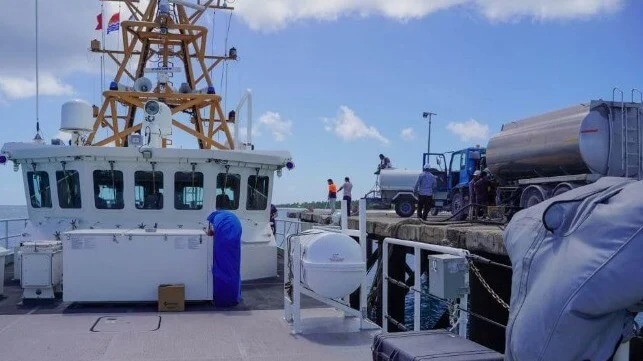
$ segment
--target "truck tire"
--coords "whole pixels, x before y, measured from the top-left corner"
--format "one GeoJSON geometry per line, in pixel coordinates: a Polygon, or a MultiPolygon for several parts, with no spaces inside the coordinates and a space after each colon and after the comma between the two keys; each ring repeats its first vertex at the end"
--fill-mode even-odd
{"type": "Polygon", "coordinates": [[[468,215],[468,207],[465,203],[464,197],[461,191],[454,194],[451,205],[451,209],[452,215],[454,215],[453,219],[458,221],[465,220],[468,215]]]}
{"type": "Polygon", "coordinates": [[[457,221],[462,221],[466,219],[469,214],[469,206],[466,202],[464,198],[464,194],[462,192],[458,192],[453,195],[453,199],[451,202],[451,214],[454,215],[453,219],[457,221]]]}
{"type": "Polygon", "coordinates": [[[547,199],[547,190],[541,186],[533,185],[526,188],[521,195],[521,199],[520,204],[521,208],[528,208],[542,202],[547,199]]]}
{"type": "Polygon", "coordinates": [[[416,204],[415,200],[409,198],[406,198],[395,201],[395,211],[398,216],[405,218],[411,217],[414,213],[416,208],[416,204]]]}

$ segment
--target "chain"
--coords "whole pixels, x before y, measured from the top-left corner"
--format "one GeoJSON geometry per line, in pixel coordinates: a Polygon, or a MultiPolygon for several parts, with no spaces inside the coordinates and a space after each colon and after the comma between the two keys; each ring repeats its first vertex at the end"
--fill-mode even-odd
{"type": "Polygon", "coordinates": [[[448,300],[440,298],[429,293],[423,292],[407,285],[405,283],[389,277],[386,277],[384,280],[403,288],[411,291],[420,293],[421,295],[425,295],[442,303],[448,307],[452,307],[458,310],[466,313],[474,317],[502,328],[506,328],[506,326],[499,323],[481,315],[475,313],[463,308],[456,304],[454,300],[448,300]]]}
{"type": "Polygon", "coordinates": [[[469,262],[470,269],[472,270],[482,285],[500,305],[504,308],[508,310],[509,310],[509,305],[496,293],[484,279],[481,274],[479,270],[475,265],[474,262],[469,262]]]}

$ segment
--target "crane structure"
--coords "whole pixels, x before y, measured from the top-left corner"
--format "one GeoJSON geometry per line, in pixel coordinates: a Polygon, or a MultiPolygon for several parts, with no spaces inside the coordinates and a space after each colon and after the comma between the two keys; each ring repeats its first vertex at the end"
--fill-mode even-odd
{"type": "MultiPolygon", "coordinates": [[[[116,63],[117,70],[108,90],[103,92],[102,107],[93,106],[95,120],[92,131],[85,141],[85,145],[101,146],[112,144],[117,147],[127,146],[129,135],[141,132],[141,120],[135,120],[137,112],[148,100],[159,100],[168,105],[172,114],[172,128],[177,128],[194,137],[200,149],[235,149],[235,144],[228,124],[236,122],[234,111],[226,115],[222,108],[222,97],[216,93],[210,72],[224,61],[237,59],[236,48],[231,48],[222,56],[206,55],[208,28],[197,24],[202,15],[209,9],[230,11],[235,10],[222,0],[200,0],[200,5],[183,0],[152,0],[144,7],[137,0],[102,0],[108,2],[122,2],[132,14],[131,19],[120,22],[123,50],[108,50],[97,40],[92,40],[90,51],[105,54],[116,63]],[[109,128],[108,136],[99,140],[98,127],[109,128]],[[147,72],[156,74],[156,84],[144,76],[147,72]],[[129,70],[127,65],[137,65],[134,71],[129,70]],[[180,86],[177,80],[179,73],[181,80],[180,86]]],[[[171,144],[171,140],[163,141],[163,148],[171,144]]]]}

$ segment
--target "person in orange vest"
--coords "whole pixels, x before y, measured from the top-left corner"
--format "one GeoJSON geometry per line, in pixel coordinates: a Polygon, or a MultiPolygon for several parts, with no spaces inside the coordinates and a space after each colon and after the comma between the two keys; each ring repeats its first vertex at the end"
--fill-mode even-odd
{"type": "Polygon", "coordinates": [[[336,205],[336,200],[337,188],[332,179],[327,179],[328,185],[328,200],[331,212],[332,215],[335,211],[336,205]]]}

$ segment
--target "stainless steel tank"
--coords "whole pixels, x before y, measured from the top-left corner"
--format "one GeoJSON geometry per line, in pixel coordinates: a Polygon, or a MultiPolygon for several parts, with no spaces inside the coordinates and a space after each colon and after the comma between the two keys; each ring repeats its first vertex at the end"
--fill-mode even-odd
{"type": "Polygon", "coordinates": [[[578,105],[503,125],[501,132],[490,139],[487,150],[487,166],[494,175],[504,182],[537,177],[548,177],[589,173],[614,176],[631,176],[641,174],[641,140],[643,127],[641,127],[641,104],[616,102],[592,101],[591,103],[578,105]]]}
{"type": "Polygon", "coordinates": [[[421,171],[391,169],[390,169],[384,169],[380,171],[379,181],[380,189],[383,191],[391,190],[400,191],[402,190],[407,191],[413,191],[413,190],[421,171]]]}

